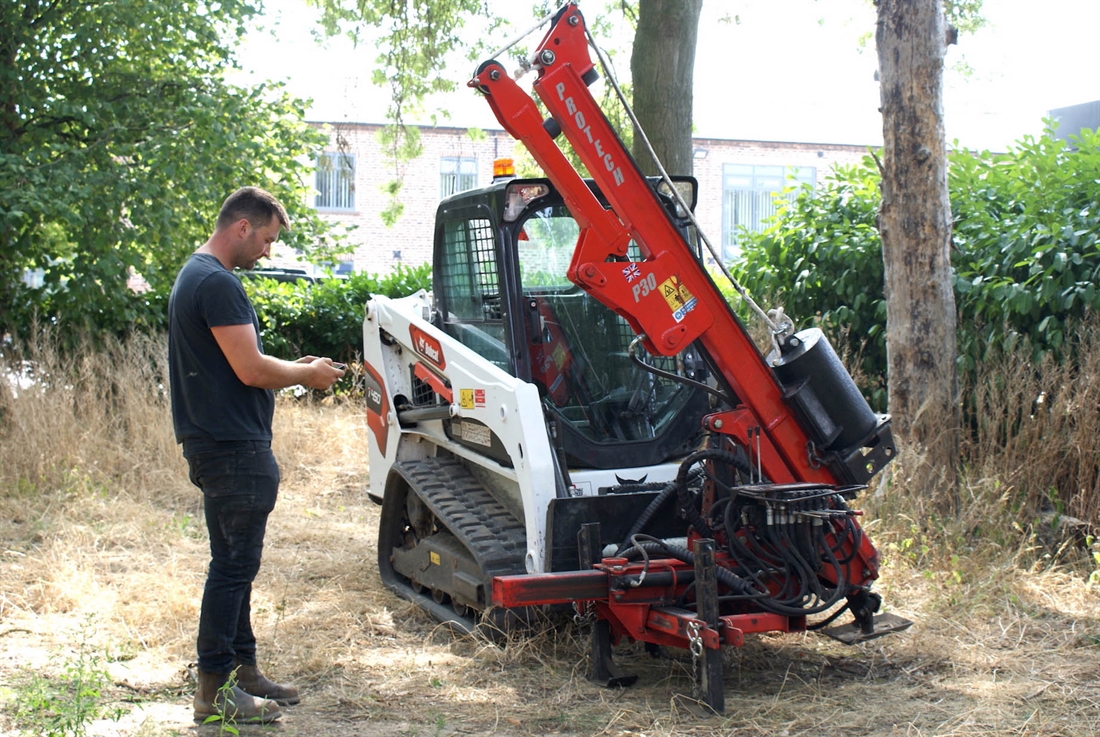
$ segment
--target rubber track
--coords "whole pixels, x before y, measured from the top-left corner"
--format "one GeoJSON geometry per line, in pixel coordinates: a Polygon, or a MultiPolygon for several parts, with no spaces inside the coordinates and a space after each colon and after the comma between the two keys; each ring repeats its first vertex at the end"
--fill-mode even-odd
{"type": "Polygon", "coordinates": [[[439,457],[395,464],[397,469],[409,482],[412,490],[420,497],[436,517],[466,548],[484,576],[487,596],[491,589],[491,580],[494,576],[525,573],[526,528],[476,480],[465,467],[453,459],[439,457]]]}

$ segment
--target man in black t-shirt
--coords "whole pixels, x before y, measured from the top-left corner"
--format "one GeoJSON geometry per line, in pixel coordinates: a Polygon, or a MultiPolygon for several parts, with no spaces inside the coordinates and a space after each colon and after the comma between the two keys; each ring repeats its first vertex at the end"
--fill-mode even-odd
{"type": "Polygon", "coordinates": [[[257,317],[238,278],[231,273],[234,268],[250,269],[268,255],[282,228],[290,228],[285,209],[270,193],[252,186],[236,190],[222,205],[213,234],[190,258],[178,275],[169,300],[169,357],[172,413],[176,437],[189,464],[189,479],[203,491],[205,517],[210,538],[211,560],[203,594],[197,643],[199,673],[193,713],[198,723],[214,715],[241,721],[267,723],[280,717],[279,705],[299,703],[298,688],[269,681],[258,669],[250,613],[251,586],[259,568],[267,518],[275,505],[280,474],[270,446],[275,389],[297,385],[326,390],[345,373],[328,358],[305,356],[292,363],[263,354],[257,317]],[[225,687],[235,671],[236,685],[225,687]]]}

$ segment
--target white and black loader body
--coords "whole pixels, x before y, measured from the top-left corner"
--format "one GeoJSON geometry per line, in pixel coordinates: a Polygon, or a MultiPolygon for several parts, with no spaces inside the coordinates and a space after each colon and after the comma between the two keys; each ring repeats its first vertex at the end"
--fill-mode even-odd
{"type": "MultiPolygon", "coordinates": [[[[510,180],[448,198],[438,207],[432,291],[400,299],[375,297],[368,303],[364,325],[364,355],[371,466],[371,495],[383,502],[379,562],[385,584],[443,619],[472,627],[478,614],[491,607],[492,576],[578,569],[576,533],[583,522],[602,522],[609,543],[620,542],[638,516],[679,471],[679,460],[701,445],[701,419],[709,404],[704,391],[653,375],[633,364],[628,352],[635,335],[626,321],[565,279],[564,270],[579,233],[577,225],[547,180],[510,180]],[[521,275],[535,278],[533,287],[522,284],[521,275]]],[[[688,355],[662,360],[669,371],[703,378],[703,361],[688,355]]]]}

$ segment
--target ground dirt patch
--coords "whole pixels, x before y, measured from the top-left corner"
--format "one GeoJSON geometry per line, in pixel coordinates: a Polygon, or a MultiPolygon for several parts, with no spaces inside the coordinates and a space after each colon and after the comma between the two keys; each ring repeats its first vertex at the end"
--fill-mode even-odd
{"type": "MultiPolygon", "coordinates": [[[[304,699],[274,727],[242,729],[244,735],[403,737],[446,735],[664,737],[676,735],[836,735],[1043,736],[1100,734],[1100,655],[1096,590],[1087,584],[1087,572],[1064,567],[1027,568],[1007,563],[984,575],[960,562],[952,570],[907,555],[902,525],[883,521],[873,533],[886,555],[880,588],[890,610],[916,621],[908,632],[850,648],[813,634],[758,636],[726,654],[726,715],[703,719],[679,698],[692,695],[690,654],[673,650],[653,659],[639,647],[618,647],[615,658],[640,681],[628,690],[604,690],[585,681],[585,635],[568,620],[548,621],[542,634],[501,647],[472,637],[454,635],[381,587],[375,566],[378,510],[365,496],[368,474],[363,416],[355,406],[279,402],[276,451],[285,473],[281,496],[269,527],[264,564],[254,592],[254,617],[266,671],[301,685],[304,699]]],[[[22,734],[13,716],[30,673],[58,679],[80,651],[91,653],[110,678],[103,693],[120,718],[92,722],[88,735],[216,735],[218,728],[191,724],[189,670],[207,552],[198,491],[187,485],[183,462],[173,457],[163,468],[108,485],[87,473],[87,482],[28,497],[17,488],[3,490],[0,620],[0,735],[22,734]]]]}

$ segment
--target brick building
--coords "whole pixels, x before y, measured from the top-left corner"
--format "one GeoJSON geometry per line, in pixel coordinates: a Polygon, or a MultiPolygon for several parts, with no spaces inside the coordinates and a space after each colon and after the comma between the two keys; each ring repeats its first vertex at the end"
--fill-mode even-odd
{"type": "MultiPolygon", "coordinates": [[[[394,227],[385,225],[380,215],[390,202],[382,187],[395,179],[395,171],[379,140],[380,124],[316,123],[329,133],[330,144],[317,163],[315,206],[322,215],[340,223],[357,226],[351,237],[358,245],[353,258],[341,265],[340,270],[388,274],[398,262],[412,267],[431,260],[434,215],[439,200],[450,193],[491,183],[495,158],[515,158],[520,146],[504,130],[480,130],[473,134],[466,128],[421,127],[422,154],[403,168],[401,196],[404,212],[394,227]]],[[[721,248],[726,260],[736,252],[737,225],[758,230],[762,221],[774,212],[774,193],[795,182],[819,183],[834,166],[856,163],[868,152],[866,146],[695,138],[694,176],[699,180],[699,199],[696,211],[701,227],[714,245],[721,248]]]]}

